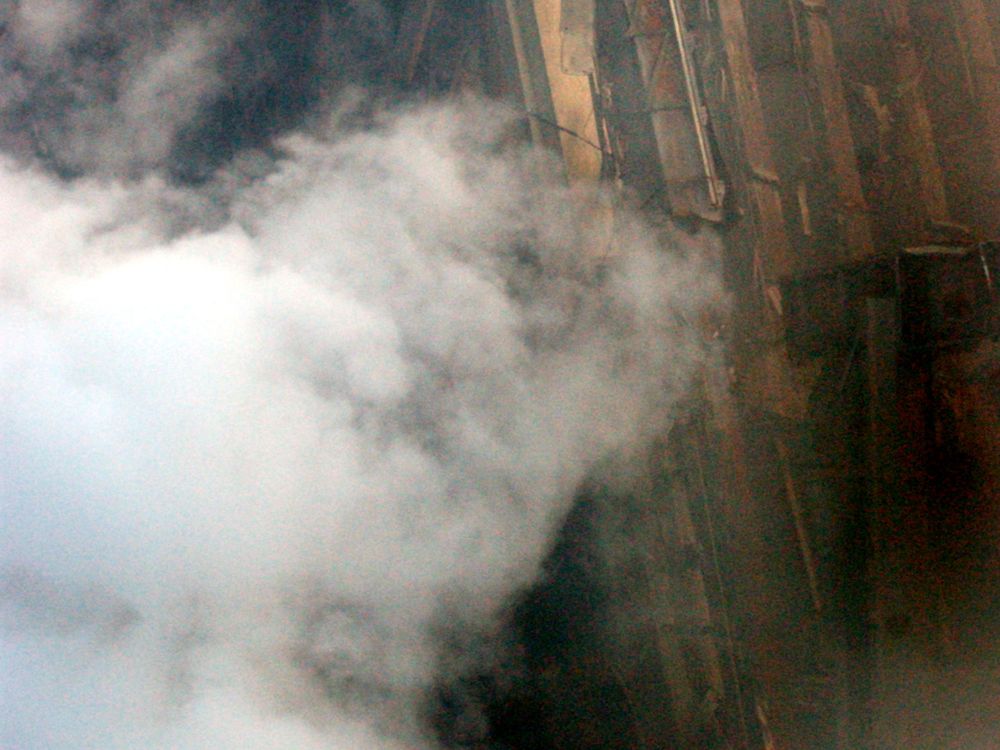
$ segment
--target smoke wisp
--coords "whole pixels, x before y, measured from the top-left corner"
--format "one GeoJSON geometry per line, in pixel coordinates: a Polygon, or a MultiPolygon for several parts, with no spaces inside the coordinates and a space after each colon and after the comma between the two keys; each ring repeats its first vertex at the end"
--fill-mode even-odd
{"type": "Polygon", "coordinates": [[[0,148],[19,157],[38,159],[65,175],[102,174],[134,177],[159,169],[182,181],[201,181],[243,148],[267,148],[271,137],[298,124],[346,87],[374,81],[393,33],[393,16],[376,0],[208,0],[6,0],[0,6],[0,148]]]}

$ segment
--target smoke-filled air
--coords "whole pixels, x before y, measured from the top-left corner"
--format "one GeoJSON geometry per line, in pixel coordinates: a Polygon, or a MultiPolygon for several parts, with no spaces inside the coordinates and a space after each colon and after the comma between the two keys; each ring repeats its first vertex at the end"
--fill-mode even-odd
{"type": "MultiPolygon", "coordinates": [[[[620,211],[613,236],[596,235],[592,197],[564,187],[550,160],[508,137],[516,120],[506,107],[477,100],[422,105],[371,116],[367,128],[338,128],[334,107],[309,121],[309,136],[292,126],[267,139],[267,152],[227,161],[195,185],[169,176],[171,155],[197,140],[196,126],[231,73],[220,63],[236,40],[230,26],[200,23],[186,3],[19,2],[0,12],[4,155],[0,161],[0,637],[2,637],[2,746],[19,750],[379,750],[436,744],[424,716],[427,694],[462,658],[441,655],[466,635],[498,633],[513,599],[533,582],[580,484],[607,463],[636,452],[668,422],[705,355],[692,321],[717,291],[703,262],[662,242],[620,211]],[[73,66],[96,29],[117,45],[107,99],[72,86],[73,66]],[[146,39],[140,9],[189,8],[146,39]],[[128,44],[111,33],[132,28],[128,44]]],[[[234,12],[236,3],[218,4],[214,19],[234,12]]]]}

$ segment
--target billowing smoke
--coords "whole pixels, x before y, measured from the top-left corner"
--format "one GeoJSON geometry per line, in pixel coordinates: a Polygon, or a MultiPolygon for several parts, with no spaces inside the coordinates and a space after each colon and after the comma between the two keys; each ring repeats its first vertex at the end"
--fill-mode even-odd
{"type": "Polygon", "coordinates": [[[134,176],[156,167],[184,180],[202,180],[240,149],[266,146],[270,135],[297,124],[345,87],[374,81],[392,34],[392,15],[375,0],[11,0],[0,3],[0,147],[20,155],[38,157],[68,175],[98,172],[134,176]]]}
{"type": "MultiPolygon", "coordinates": [[[[608,461],[637,451],[664,427],[705,353],[691,319],[718,294],[712,275],[695,254],[663,251],[661,241],[622,211],[614,233],[615,251],[602,258],[591,200],[560,185],[542,155],[509,144],[510,114],[482,102],[430,106],[386,117],[364,133],[286,137],[250,184],[221,177],[209,191],[168,186],[152,173],[132,183],[103,178],[163,166],[220,81],[217,39],[235,40],[228,24],[203,21],[199,4],[155,3],[175,14],[166,34],[113,76],[107,102],[63,79],[70,67],[54,62],[52,83],[85,97],[44,122],[65,150],[57,160],[91,174],[69,182],[8,159],[0,170],[0,495],[3,517],[0,586],[4,697],[1,745],[16,749],[312,750],[433,746],[421,709],[431,684],[464,666],[454,652],[454,634],[493,634],[515,596],[532,582],[579,485],[608,461]]],[[[15,32],[19,65],[43,65],[84,43],[112,7],[135,39],[128,3],[20,2],[2,21],[15,32]]],[[[4,108],[15,98],[30,110],[9,65],[3,74],[4,108]]],[[[25,132],[7,123],[8,143],[25,132]]]]}

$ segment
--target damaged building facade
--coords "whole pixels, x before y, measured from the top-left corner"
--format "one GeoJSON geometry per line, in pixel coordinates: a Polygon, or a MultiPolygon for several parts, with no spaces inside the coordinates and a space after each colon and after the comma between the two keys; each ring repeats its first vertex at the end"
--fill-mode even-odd
{"type": "MultiPolygon", "coordinates": [[[[493,0],[482,8],[451,0],[410,0],[402,6],[391,77],[405,89],[440,93],[472,91],[512,101],[523,111],[524,136],[561,154],[569,183],[607,183],[614,200],[640,208],[650,222],[716,234],[731,305],[724,319],[701,324],[724,344],[725,365],[706,373],[685,417],[650,457],[649,483],[636,491],[623,526],[635,549],[618,567],[622,591],[594,587],[586,505],[571,519],[550,564],[550,577],[522,604],[516,629],[533,677],[491,709],[495,736],[515,747],[602,748],[995,748],[1000,742],[1000,313],[998,298],[1000,211],[1000,6],[985,0],[493,0]]],[[[461,729],[444,725],[442,735],[463,746],[461,729]]],[[[597,220],[613,222],[614,205],[600,205],[597,220]]]]}
{"type": "Polygon", "coordinates": [[[0,745],[13,748],[456,748],[536,750],[1000,750],[1000,2],[993,0],[129,0],[0,0],[0,191],[8,208],[0,233],[0,506],[0,648],[11,686],[0,745]]]}

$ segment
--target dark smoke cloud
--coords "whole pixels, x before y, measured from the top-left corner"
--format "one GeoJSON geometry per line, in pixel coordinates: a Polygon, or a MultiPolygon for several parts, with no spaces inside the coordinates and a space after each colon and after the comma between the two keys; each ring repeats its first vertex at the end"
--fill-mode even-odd
{"type": "Polygon", "coordinates": [[[348,86],[373,84],[393,33],[393,14],[373,0],[75,0],[9,0],[0,11],[0,149],[40,160],[65,175],[100,174],[137,176],[153,168],[165,168],[181,181],[203,180],[242,148],[265,146],[273,135],[297,124],[348,86]]]}

